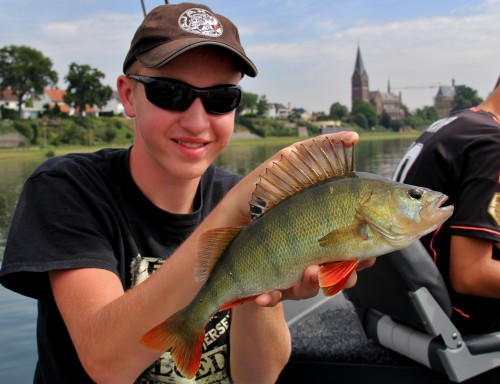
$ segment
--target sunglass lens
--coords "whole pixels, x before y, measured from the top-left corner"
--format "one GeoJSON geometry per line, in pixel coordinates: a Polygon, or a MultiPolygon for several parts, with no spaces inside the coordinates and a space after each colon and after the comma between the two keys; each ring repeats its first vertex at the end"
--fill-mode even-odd
{"type": "Polygon", "coordinates": [[[183,111],[187,109],[192,102],[193,97],[192,92],[188,87],[182,84],[166,81],[157,81],[149,84],[146,88],[146,96],[150,102],[161,108],[170,110],[183,111]]]}
{"type": "Polygon", "coordinates": [[[232,111],[237,108],[240,102],[241,94],[240,89],[236,88],[228,88],[223,88],[213,89],[208,92],[202,97],[204,106],[208,112],[212,113],[221,114],[228,113],[232,111]]]}

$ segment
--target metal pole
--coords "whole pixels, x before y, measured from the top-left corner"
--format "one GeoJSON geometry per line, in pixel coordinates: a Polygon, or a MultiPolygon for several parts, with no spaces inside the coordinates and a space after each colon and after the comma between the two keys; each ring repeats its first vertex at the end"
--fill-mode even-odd
{"type": "Polygon", "coordinates": [[[141,0],[142,10],[143,10],[144,18],[146,15],[146,10],[144,2],[144,0],[141,0]]]}

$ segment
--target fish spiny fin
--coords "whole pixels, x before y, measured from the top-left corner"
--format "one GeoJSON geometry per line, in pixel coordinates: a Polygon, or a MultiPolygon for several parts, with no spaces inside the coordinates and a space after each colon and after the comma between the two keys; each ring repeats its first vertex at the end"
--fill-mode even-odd
{"type": "Polygon", "coordinates": [[[226,228],[218,228],[209,230],[201,235],[199,242],[198,258],[195,270],[195,280],[198,282],[205,282],[222,255],[224,251],[234,238],[238,235],[242,228],[228,227],[226,228]]]}
{"type": "Polygon", "coordinates": [[[319,278],[320,287],[322,288],[326,296],[333,296],[342,290],[350,276],[353,273],[359,262],[358,260],[351,260],[347,261],[337,262],[325,264],[320,267],[319,278]]]}
{"type": "Polygon", "coordinates": [[[345,176],[354,171],[354,163],[353,146],[347,146],[341,141],[335,144],[327,138],[320,142],[313,140],[311,145],[307,147],[302,144],[297,150],[292,150],[288,156],[284,155],[261,175],[260,179],[254,191],[250,203],[250,212],[253,220],[257,218],[282,201],[307,188],[320,182],[338,177],[345,176]]]}
{"type": "Polygon", "coordinates": [[[204,326],[199,333],[194,334],[189,332],[183,319],[178,316],[179,312],[164,322],[158,325],[142,336],[141,343],[147,348],[159,352],[170,351],[172,357],[179,371],[187,378],[193,378],[199,369],[201,358],[203,344],[205,336],[205,331],[204,326]]]}

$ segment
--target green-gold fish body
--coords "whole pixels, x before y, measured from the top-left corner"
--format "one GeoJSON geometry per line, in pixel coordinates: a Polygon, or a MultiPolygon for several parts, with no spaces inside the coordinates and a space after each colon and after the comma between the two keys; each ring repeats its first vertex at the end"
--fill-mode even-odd
{"type": "Polygon", "coordinates": [[[311,265],[321,265],[319,280],[326,295],[333,295],[340,291],[360,260],[385,254],[405,247],[438,227],[451,215],[454,207],[440,207],[448,198],[441,193],[392,181],[376,175],[353,171],[351,153],[341,144],[334,144],[327,140],[308,148],[303,147],[288,157],[284,157],[263,175],[250,204],[254,219],[244,228],[224,228],[207,231],[200,240],[200,255],[196,278],[205,283],[194,300],[185,308],[143,336],[143,344],[160,351],[170,350],[178,367],[185,376],[193,378],[199,366],[205,326],[209,319],[220,310],[251,300],[257,295],[279,289],[289,288],[301,280],[304,270],[311,265]]]}

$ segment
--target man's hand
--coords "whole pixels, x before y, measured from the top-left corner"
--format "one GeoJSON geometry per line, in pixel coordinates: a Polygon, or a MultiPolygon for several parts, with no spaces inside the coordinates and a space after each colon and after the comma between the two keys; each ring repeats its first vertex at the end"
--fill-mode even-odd
{"type": "MultiPolygon", "coordinates": [[[[255,301],[259,306],[267,307],[271,307],[276,305],[283,300],[302,300],[311,298],[317,295],[319,291],[319,280],[318,282],[319,265],[308,266],[303,275],[302,281],[290,288],[280,291],[279,290],[258,296],[255,301]]],[[[356,271],[360,271],[371,266],[375,263],[376,258],[373,257],[360,262],[355,272],[351,274],[345,286],[346,289],[354,286],[357,280],[357,275],[356,271]]]]}

